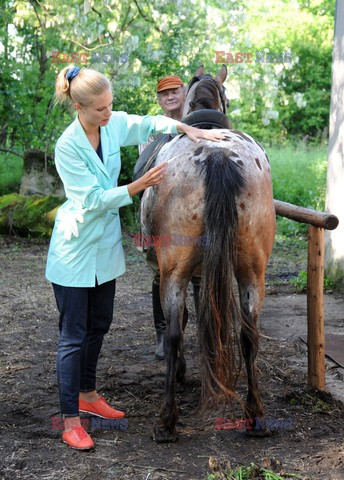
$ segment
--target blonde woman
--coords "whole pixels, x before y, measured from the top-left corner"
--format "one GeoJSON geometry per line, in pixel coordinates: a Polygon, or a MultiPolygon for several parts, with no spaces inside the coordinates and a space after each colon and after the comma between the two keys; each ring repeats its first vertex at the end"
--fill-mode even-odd
{"type": "Polygon", "coordinates": [[[57,374],[61,410],[64,420],[63,441],[75,449],[90,449],[94,447],[92,439],[80,424],[79,412],[88,412],[103,418],[122,418],[125,414],[107,404],[106,400],[96,392],[96,367],[104,336],[108,331],[112,320],[116,278],[125,272],[125,262],[121,239],[119,208],[132,203],[132,197],[150,186],[157,185],[164,179],[167,163],[160,164],[132,183],[118,187],[117,183],[120,172],[120,146],[144,144],[152,133],[184,133],[196,142],[200,138],[216,141],[222,139],[221,135],[191,127],[164,116],[140,116],[112,111],[113,98],[110,81],[102,74],[90,68],[80,68],[70,65],[60,72],[56,81],[56,101],[69,103],[77,112],[77,116],[58,139],[55,150],[56,167],[63,183],[67,200],[58,210],[52,235],[47,259],[46,276],[52,284],[59,312],[59,337],[57,361],[57,374]]]}

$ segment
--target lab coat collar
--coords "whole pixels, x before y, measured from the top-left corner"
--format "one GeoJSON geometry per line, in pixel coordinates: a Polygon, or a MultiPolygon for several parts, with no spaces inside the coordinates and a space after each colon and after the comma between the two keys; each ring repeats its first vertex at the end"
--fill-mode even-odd
{"type": "Polygon", "coordinates": [[[110,176],[105,166],[107,162],[109,150],[109,139],[106,131],[106,127],[100,127],[100,133],[102,153],[104,162],[104,164],[100,159],[98,155],[90,143],[77,115],[74,121],[75,125],[75,140],[79,147],[90,152],[90,154],[93,160],[102,171],[110,178],[110,176]]]}

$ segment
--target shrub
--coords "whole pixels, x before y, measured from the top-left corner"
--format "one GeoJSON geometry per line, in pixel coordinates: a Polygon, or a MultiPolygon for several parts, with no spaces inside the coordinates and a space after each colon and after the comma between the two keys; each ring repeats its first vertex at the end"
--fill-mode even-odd
{"type": "Polygon", "coordinates": [[[32,236],[43,236],[50,237],[55,218],[57,208],[61,205],[63,199],[53,196],[38,197],[36,196],[25,197],[15,193],[0,197],[0,233],[5,234],[10,234],[14,233],[19,235],[32,236]]]}

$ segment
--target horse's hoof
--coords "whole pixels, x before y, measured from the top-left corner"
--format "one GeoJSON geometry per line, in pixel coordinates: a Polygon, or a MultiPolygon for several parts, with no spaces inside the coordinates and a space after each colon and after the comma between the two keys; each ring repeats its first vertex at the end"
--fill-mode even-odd
{"type": "Polygon", "coordinates": [[[259,429],[251,428],[253,429],[248,429],[246,430],[246,434],[251,437],[260,438],[269,437],[273,435],[273,433],[271,430],[267,429],[259,429]]]}
{"type": "Polygon", "coordinates": [[[171,432],[170,430],[165,428],[160,425],[156,425],[154,428],[153,433],[153,440],[158,443],[172,443],[177,441],[178,437],[175,429],[171,432]]]}

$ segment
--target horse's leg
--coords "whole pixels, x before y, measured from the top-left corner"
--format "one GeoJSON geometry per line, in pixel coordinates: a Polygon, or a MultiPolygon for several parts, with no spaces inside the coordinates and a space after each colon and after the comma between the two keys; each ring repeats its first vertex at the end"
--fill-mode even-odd
{"type": "MultiPolygon", "coordinates": [[[[176,370],[176,378],[178,383],[177,387],[179,391],[184,391],[185,387],[185,381],[186,363],[184,355],[183,347],[184,343],[184,334],[188,319],[188,311],[186,305],[185,305],[183,317],[182,335],[179,349],[176,370]]],[[[198,319],[199,303],[199,297],[201,277],[201,269],[199,265],[191,278],[192,282],[194,295],[194,301],[196,316],[198,319]]]]}
{"type": "Polygon", "coordinates": [[[185,304],[183,315],[182,328],[182,332],[179,345],[178,351],[178,355],[176,365],[176,371],[177,391],[179,392],[184,391],[185,385],[186,362],[185,360],[183,348],[184,342],[184,334],[188,319],[188,311],[185,304]]]}
{"type": "Polygon", "coordinates": [[[240,265],[240,259],[236,275],[238,283],[241,309],[243,318],[241,333],[241,344],[247,370],[248,388],[248,393],[245,405],[245,418],[248,419],[246,433],[257,436],[265,436],[271,433],[266,429],[256,429],[256,418],[264,415],[263,405],[260,397],[257,376],[257,372],[256,361],[259,348],[259,333],[258,328],[259,314],[264,300],[266,257],[260,258],[250,259],[251,266],[247,264],[247,260],[240,265]]]}
{"type": "MultiPolygon", "coordinates": [[[[176,370],[177,390],[179,392],[185,391],[185,383],[186,363],[184,355],[183,347],[184,343],[184,334],[188,319],[188,311],[186,305],[184,309],[182,332],[183,332],[180,343],[177,362],[176,370]]],[[[200,281],[200,277],[193,276],[192,281],[194,296],[194,301],[196,316],[198,320],[199,303],[200,281]]]]}
{"type": "MultiPolygon", "coordinates": [[[[183,347],[184,343],[184,334],[188,319],[188,310],[186,306],[186,302],[184,302],[184,308],[182,322],[182,330],[180,339],[178,349],[176,364],[176,383],[177,381],[176,390],[180,392],[184,391],[185,387],[185,383],[186,363],[184,355],[183,347]]],[[[165,344],[165,351],[167,351],[169,347],[165,344]]]]}
{"type": "Polygon", "coordinates": [[[156,442],[173,442],[177,440],[176,430],[175,426],[178,419],[178,412],[175,398],[175,394],[177,370],[177,364],[179,371],[178,376],[182,378],[185,371],[185,362],[184,357],[177,363],[180,358],[180,353],[182,345],[183,326],[185,322],[185,307],[186,289],[188,280],[176,276],[174,271],[173,276],[166,276],[162,271],[160,286],[161,301],[166,319],[167,326],[165,339],[167,366],[167,370],[165,392],[165,397],[160,412],[160,417],[159,422],[155,425],[153,437],[156,442]]]}

